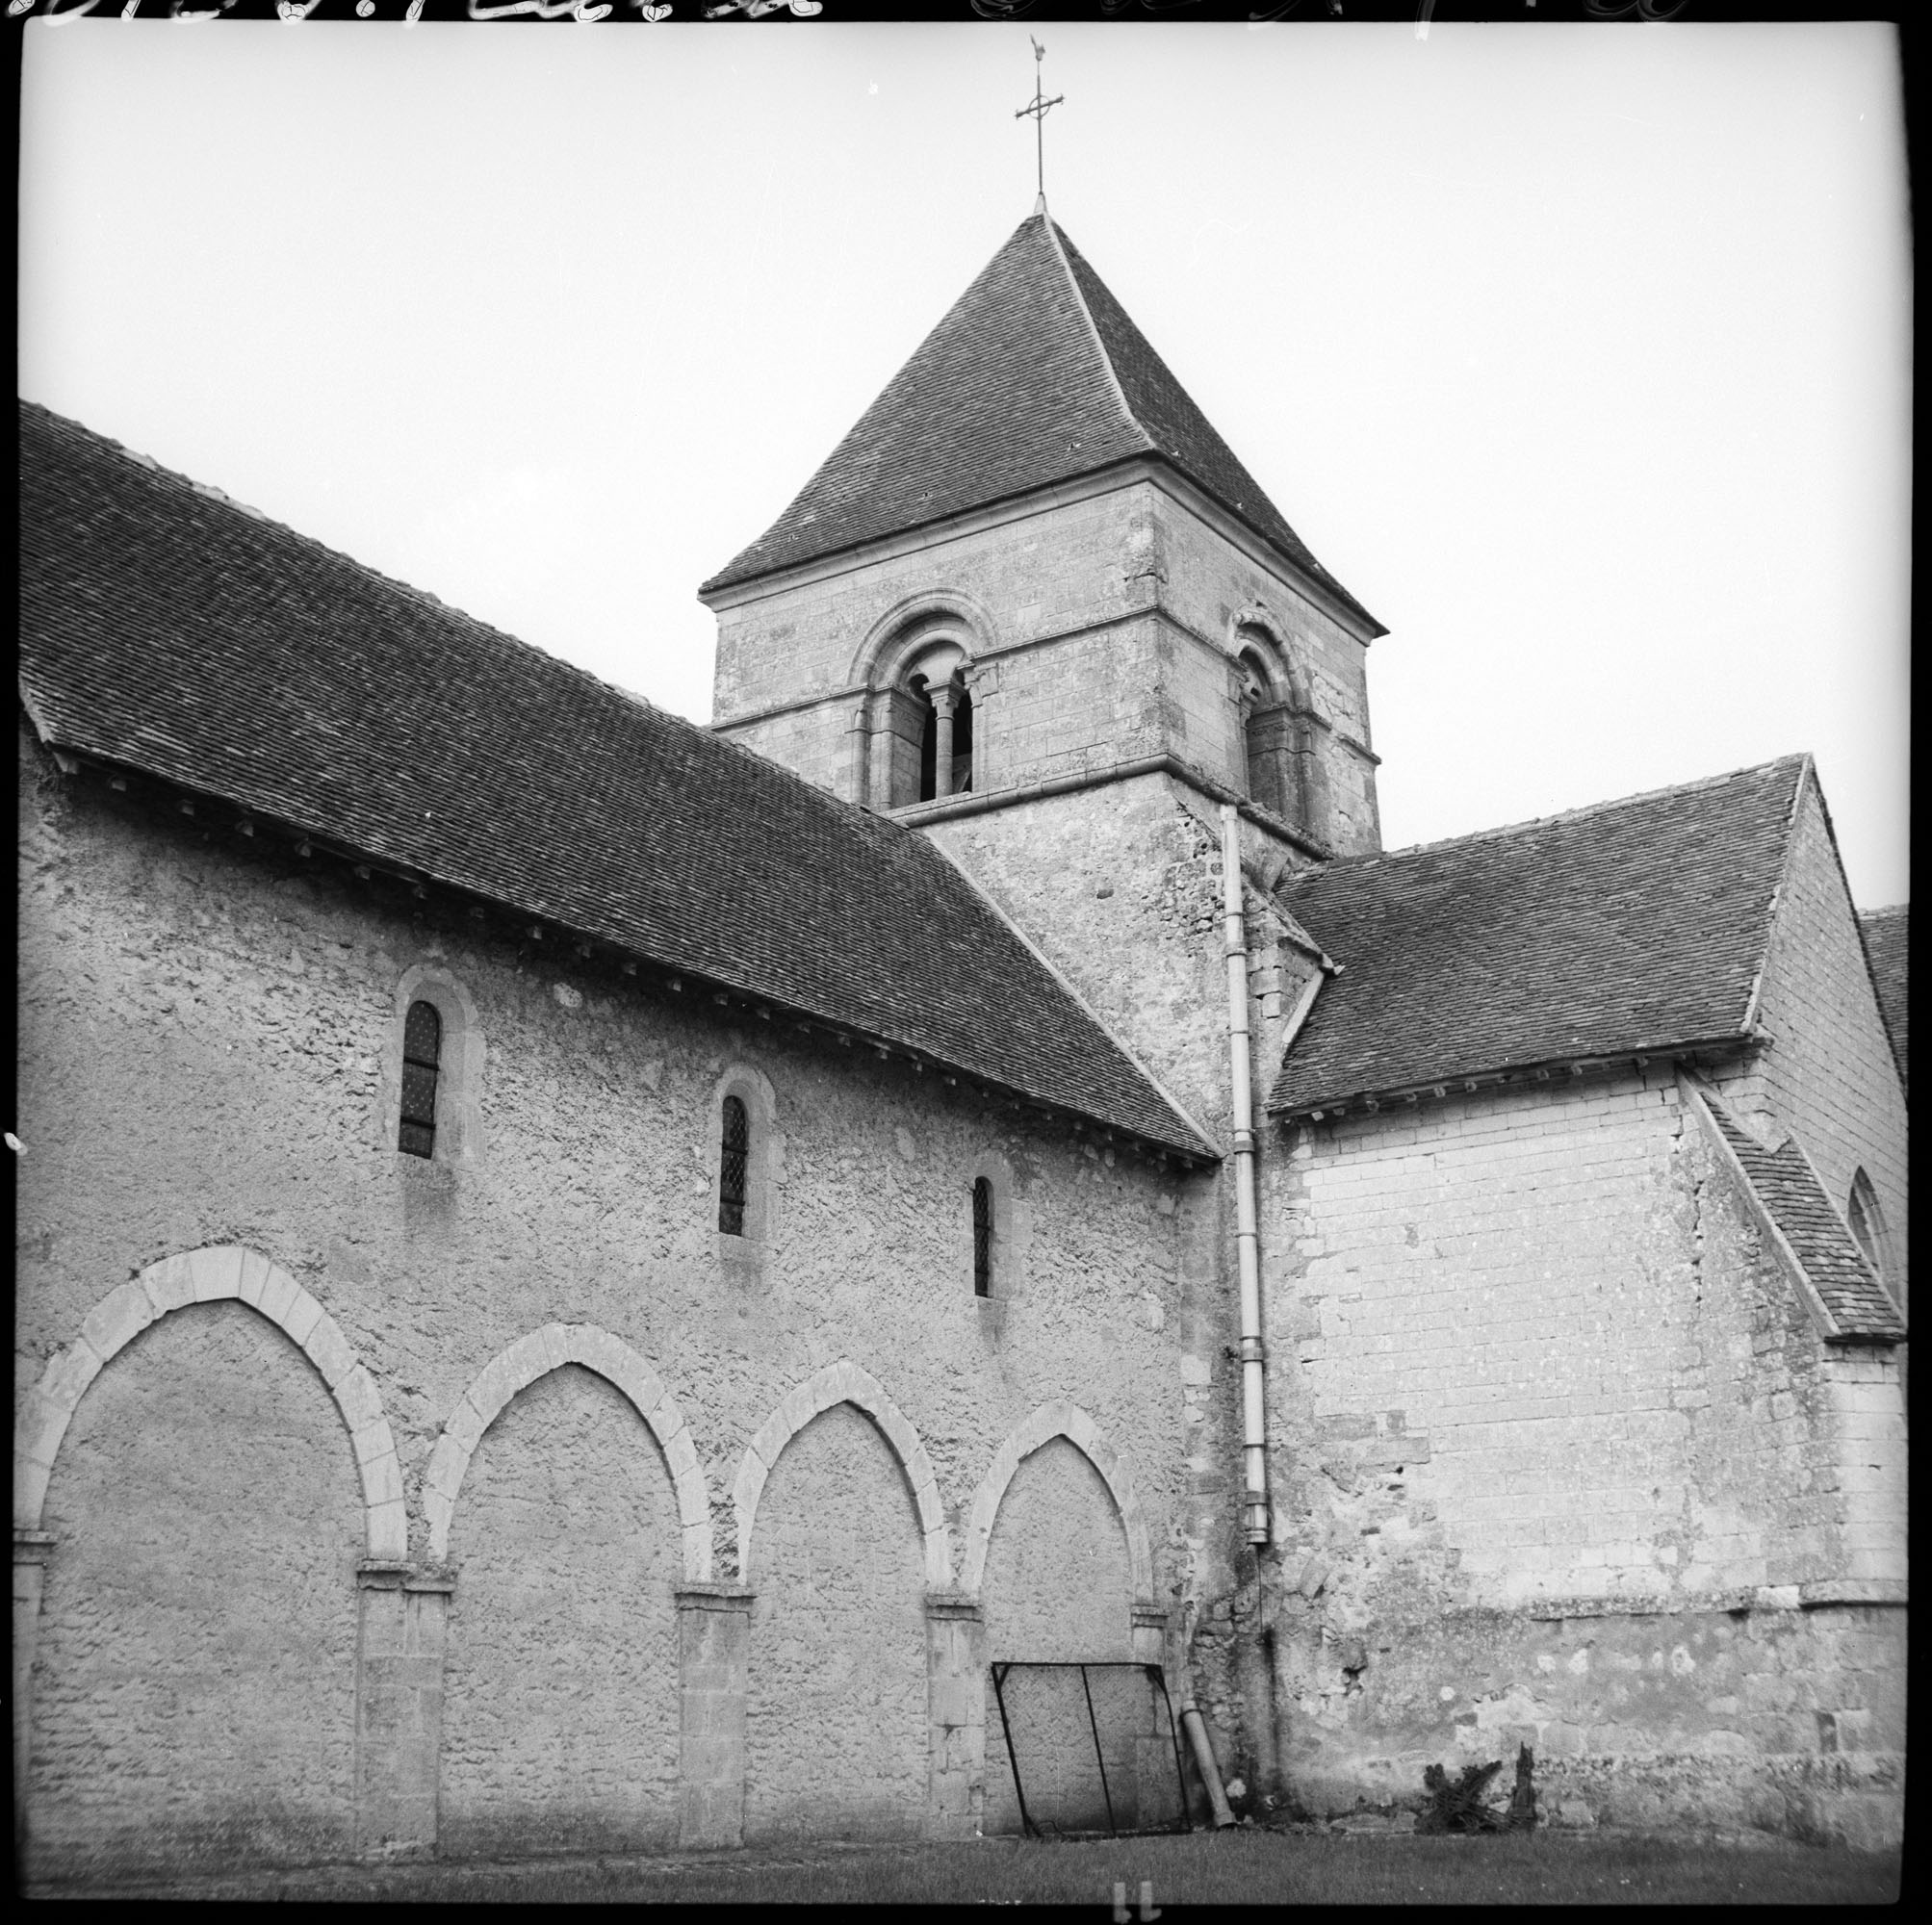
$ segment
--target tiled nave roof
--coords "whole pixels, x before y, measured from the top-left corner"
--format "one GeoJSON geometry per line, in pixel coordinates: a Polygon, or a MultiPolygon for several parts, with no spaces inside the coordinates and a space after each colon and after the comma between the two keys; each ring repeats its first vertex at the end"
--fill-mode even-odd
{"type": "Polygon", "coordinates": [[[119,764],[343,844],[391,865],[833,1025],[930,1057],[975,1078],[1196,1159],[1217,1154],[953,864],[921,834],[839,801],[786,771],[127,451],[42,407],[21,403],[21,694],[47,745],[119,764]]]}

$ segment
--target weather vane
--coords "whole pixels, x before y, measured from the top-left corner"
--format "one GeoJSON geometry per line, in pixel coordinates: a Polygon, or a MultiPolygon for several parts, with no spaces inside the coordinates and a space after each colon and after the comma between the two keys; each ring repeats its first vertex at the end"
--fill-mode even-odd
{"type": "Polygon", "coordinates": [[[1044,97],[1041,64],[1043,60],[1043,47],[1030,37],[1036,60],[1036,95],[1031,103],[1016,112],[1015,117],[1033,116],[1036,122],[1036,142],[1039,204],[1037,211],[1044,211],[1043,178],[1043,117],[1052,106],[1063,103],[1065,96],[1056,96],[1049,100],[1044,97]]]}

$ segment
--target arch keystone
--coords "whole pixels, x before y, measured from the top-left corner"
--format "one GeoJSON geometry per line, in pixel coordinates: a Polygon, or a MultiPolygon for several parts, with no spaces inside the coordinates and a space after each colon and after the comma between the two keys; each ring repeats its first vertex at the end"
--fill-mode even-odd
{"type": "Polygon", "coordinates": [[[188,1261],[193,1286],[194,1301],[208,1301],[236,1297],[240,1295],[243,1250],[239,1245],[205,1247],[193,1253],[188,1261]]]}

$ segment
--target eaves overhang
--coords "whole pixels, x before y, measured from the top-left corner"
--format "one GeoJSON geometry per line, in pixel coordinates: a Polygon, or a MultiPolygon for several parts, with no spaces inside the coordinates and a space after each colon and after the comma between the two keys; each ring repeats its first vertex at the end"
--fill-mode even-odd
{"type": "Polygon", "coordinates": [[[234,791],[190,785],[173,777],[68,743],[47,732],[24,688],[21,705],[38,738],[65,775],[83,776],[259,847],[281,845],[303,857],[333,863],[366,884],[378,877],[408,889],[414,900],[430,901],[546,945],[547,951],[577,965],[602,966],[622,977],[647,979],[661,991],[775,1023],[789,1021],[798,1031],[842,1046],[856,1046],[953,1088],[963,1088],[1157,1162],[1171,1159],[1189,1169],[1220,1162],[1220,1152],[1192,1127],[1165,1134],[1129,1128],[1108,1117],[1060,1103],[799,999],[783,997],[747,978],[690,962],[667,951],[644,948],[547,906],[511,900],[434,865],[407,862],[379,847],[356,845],[315,825],[280,814],[234,791]]]}

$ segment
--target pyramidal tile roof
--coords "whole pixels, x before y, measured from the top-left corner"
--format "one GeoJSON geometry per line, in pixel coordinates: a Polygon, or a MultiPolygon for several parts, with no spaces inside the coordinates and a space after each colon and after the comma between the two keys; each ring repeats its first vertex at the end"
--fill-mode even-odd
{"type": "Polygon", "coordinates": [[[20,690],[46,744],[138,771],[631,954],[951,1066],[971,1077],[1200,1161],[1219,1155],[989,903],[923,834],[847,805],[770,761],[649,705],[36,405],[20,403],[20,690]]]}
{"type": "Polygon", "coordinates": [[[1807,757],[1797,756],[1715,778],[1415,849],[1334,862],[1283,880],[1275,894],[1337,963],[1282,1063],[1268,1107],[1279,1115],[1301,1116],[1365,1097],[1566,1062],[1743,1040],[1807,757]]]}
{"type": "Polygon", "coordinates": [[[768,530],[702,586],[703,594],[1142,457],[1163,461],[1180,473],[1379,634],[1387,631],[1322,567],[1196,404],[1069,238],[1043,211],[1024,220],[768,530]]]}

